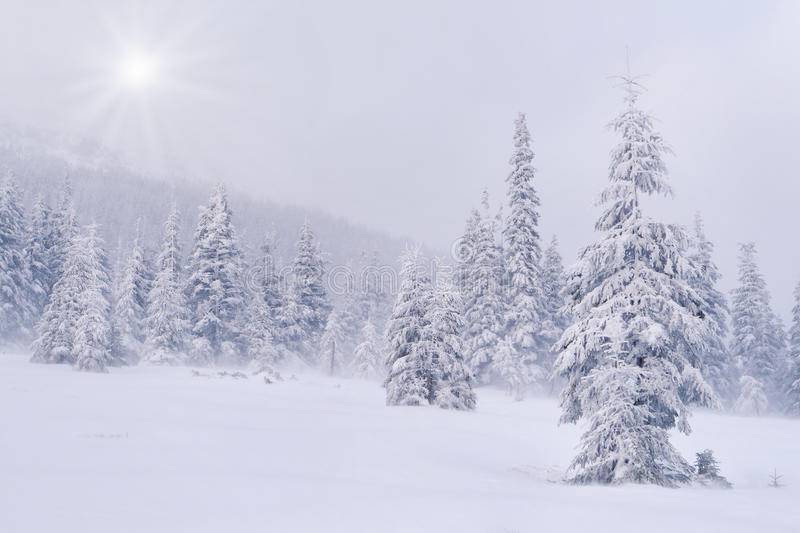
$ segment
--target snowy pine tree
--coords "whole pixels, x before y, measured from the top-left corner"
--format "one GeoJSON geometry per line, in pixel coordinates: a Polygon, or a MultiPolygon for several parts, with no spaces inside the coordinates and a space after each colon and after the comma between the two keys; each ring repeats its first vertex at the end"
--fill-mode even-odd
{"type": "Polygon", "coordinates": [[[767,390],[776,388],[776,374],[781,367],[781,344],[783,340],[770,305],[766,284],[755,262],[756,247],[754,243],[740,244],[739,269],[739,285],[733,292],[731,317],[733,333],[730,348],[731,353],[736,359],[742,373],[740,398],[736,402],[737,408],[749,413],[762,413],[767,408],[760,405],[761,395],[767,390]]]}
{"type": "Polygon", "coordinates": [[[283,281],[278,271],[275,255],[277,240],[275,230],[269,230],[265,236],[261,248],[261,254],[253,270],[255,274],[252,299],[249,304],[247,333],[249,357],[256,362],[256,366],[273,368],[297,352],[302,334],[297,323],[297,314],[291,298],[283,290],[283,281]]]}
{"type": "Polygon", "coordinates": [[[768,406],[768,399],[764,389],[764,385],[762,381],[749,375],[743,375],[740,379],[740,393],[734,406],[736,412],[741,414],[758,416],[766,413],[768,406]]]}
{"type": "Polygon", "coordinates": [[[81,309],[75,296],[82,290],[84,282],[83,275],[83,267],[80,254],[81,241],[76,233],[73,237],[73,243],[67,247],[67,254],[62,265],[62,273],[53,287],[49,300],[39,321],[36,328],[38,336],[33,345],[34,352],[32,362],[57,364],[66,363],[71,364],[75,362],[73,350],[73,346],[76,324],[80,315],[81,309]]]}
{"type": "Polygon", "coordinates": [[[147,300],[145,327],[145,346],[144,361],[153,364],[179,364],[185,361],[189,331],[188,312],[183,291],[183,285],[181,259],[181,249],[179,239],[180,213],[174,204],[164,225],[162,246],[156,261],[156,273],[147,300]]]}
{"type": "Polygon", "coordinates": [[[147,312],[148,296],[151,290],[152,274],[145,259],[143,247],[141,241],[141,231],[137,228],[137,234],[130,254],[126,263],[121,277],[114,309],[115,320],[119,331],[122,336],[124,345],[132,351],[137,354],[145,338],[145,323],[147,312]]]}
{"type": "Polygon", "coordinates": [[[410,250],[405,253],[402,261],[401,282],[393,312],[386,328],[390,353],[386,360],[388,375],[385,382],[387,393],[387,405],[416,405],[435,404],[442,408],[461,409],[473,409],[475,405],[475,396],[471,386],[472,377],[466,366],[463,355],[463,342],[459,334],[463,325],[458,292],[449,281],[441,281],[434,290],[430,276],[425,271],[424,262],[419,250],[410,250]]]}
{"type": "Polygon", "coordinates": [[[383,367],[379,348],[380,344],[380,340],[376,329],[369,318],[362,329],[361,341],[356,347],[354,351],[354,357],[352,365],[354,376],[363,379],[375,379],[383,376],[383,367]]]}
{"type": "Polygon", "coordinates": [[[319,354],[319,364],[322,371],[329,375],[339,374],[344,366],[344,334],[341,319],[341,313],[338,309],[330,312],[324,329],[320,339],[319,354]]]}
{"type": "Polygon", "coordinates": [[[505,330],[505,305],[503,291],[503,279],[504,275],[502,251],[497,241],[495,222],[489,212],[488,195],[484,190],[482,202],[484,212],[476,231],[471,273],[468,280],[468,306],[464,311],[465,326],[463,333],[465,345],[467,365],[478,383],[489,383],[493,378],[493,358],[505,330]]]}
{"type": "Polygon", "coordinates": [[[310,226],[310,222],[306,220],[301,229],[299,239],[296,246],[297,253],[292,266],[293,281],[291,297],[294,304],[292,310],[294,314],[294,321],[298,326],[301,333],[301,339],[298,347],[304,356],[314,361],[318,359],[317,355],[312,353],[319,345],[320,338],[327,322],[327,318],[332,307],[328,299],[324,281],[324,263],[315,238],[310,226]]]}
{"type": "Polygon", "coordinates": [[[81,290],[76,296],[80,312],[75,325],[75,334],[73,344],[75,366],[78,370],[98,372],[106,372],[106,366],[118,363],[118,339],[111,320],[110,287],[109,269],[102,241],[98,235],[96,225],[90,225],[87,229],[87,233],[79,239],[83,273],[83,285],[81,290]]]}
{"type": "Polygon", "coordinates": [[[256,296],[266,305],[269,317],[269,329],[273,331],[276,327],[276,323],[285,305],[285,299],[281,289],[281,280],[277,270],[276,261],[274,255],[274,250],[276,246],[276,237],[275,232],[271,230],[265,236],[261,249],[261,256],[258,265],[259,276],[257,277],[256,290],[256,296]]]}
{"type": "Polygon", "coordinates": [[[508,338],[504,338],[498,344],[494,358],[493,371],[500,382],[503,386],[505,391],[508,396],[512,396],[515,400],[522,400],[524,397],[524,391],[526,386],[542,376],[531,376],[529,373],[537,367],[530,367],[524,363],[517,351],[513,342],[508,338]]]}
{"type": "Polygon", "coordinates": [[[31,214],[31,218],[27,234],[27,242],[25,248],[25,257],[30,276],[32,303],[36,320],[40,317],[48,300],[49,295],[56,280],[52,269],[53,261],[55,230],[53,212],[40,197],[35,201],[31,214]]]}
{"type": "Polygon", "coordinates": [[[110,315],[110,292],[107,259],[95,226],[90,226],[85,234],[78,232],[74,233],[63,264],[63,272],[54,286],[48,303],[37,325],[38,338],[34,343],[33,362],[74,364],[84,370],[103,371],[108,364],[119,364],[118,334],[113,327],[110,315]]]}
{"type": "Polygon", "coordinates": [[[190,313],[190,322],[193,338],[192,357],[197,363],[207,364],[222,360],[232,362],[239,362],[244,354],[245,344],[241,321],[246,307],[242,269],[242,258],[232,221],[232,216],[224,187],[220,184],[211,195],[208,205],[202,208],[195,233],[193,249],[187,264],[188,279],[185,292],[190,313]]]}
{"type": "Polygon", "coordinates": [[[345,273],[346,286],[342,299],[342,304],[338,310],[339,316],[339,322],[342,332],[342,338],[341,349],[344,365],[349,366],[352,360],[357,342],[363,326],[369,317],[370,309],[369,300],[366,294],[358,288],[355,272],[352,265],[348,264],[345,273]]]}
{"type": "Polygon", "coordinates": [[[67,254],[67,250],[71,244],[74,237],[78,232],[78,226],[73,203],[71,183],[68,177],[64,181],[60,202],[54,216],[54,229],[53,244],[51,258],[52,262],[50,268],[53,275],[54,283],[61,275],[63,271],[63,267],[67,254]]]}
{"type": "Polygon", "coordinates": [[[691,365],[691,355],[704,349],[707,326],[700,312],[701,299],[683,279],[691,265],[685,256],[688,238],[680,227],[663,224],[640,214],[639,195],[656,193],[670,194],[662,154],[668,151],[661,137],[652,130],[652,118],[637,108],[638,85],[631,77],[625,77],[626,108],[611,125],[622,140],[612,152],[608,186],[599,197],[599,203],[608,206],[595,226],[604,233],[600,240],[584,249],[568,277],[566,292],[574,303],[575,323],[566,330],[559,341],[556,369],[568,382],[562,393],[562,423],[586,419],[589,427],[581,438],[580,450],[569,470],[569,480],[576,483],[652,483],[669,486],[688,481],[693,470],[669,442],[668,432],[673,426],[688,434],[688,409],[679,392],[681,387],[702,392],[705,402],[713,404],[715,395],[691,365]]]}
{"type": "Polygon", "coordinates": [[[530,375],[540,381],[549,374],[552,358],[550,351],[554,338],[547,338],[548,330],[543,323],[546,319],[546,307],[547,301],[542,285],[541,259],[542,255],[538,230],[539,212],[539,198],[533,185],[534,173],[533,161],[534,155],[525,115],[521,112],[515,120],[514,151],[510,159],[512,170],[506,179],[508,204],[510,211],[503,230],[505,245],[506,294],[507,308],[505,319],[508,337],[513,344],[513,350],[505,350],[508,354],[516,352],[531,368],[530,375]]]}
{"type": "Polygon", "coordinates": [[[794,417],[800,416],[800,282],[794,289],[794,305],[792,309],[792,322],[789,332],[789,345],[788,354],[789,360],[787,396],[787,412],[794,417]]]}
{"type": "MultiPolygon", "coordinates": [[[[545,344],[550,349],[542,352],[539,358],[541,367],[545,373],[543,377],[551,380],[551,390],[554,384],[552,382],[556,377],[552,372],[556,354],[552,349],[569,324],[569,314],[566,308],[566,302],[562,293],[566,280],[562,259],[558,251],[558,241],[554,236],[544,255],[541,271],[541,280],[542,293],[544,300],[541,336],[545,344]]],[[[540,377],[538,381],[543,381],[540,377]]]]}
{"type": "Polygon", "coordinates": [[[426,315],[431,304],[432,295],[431,280],[425,272],[422,258],[419,250],[409,250],[403,255],[400,276],[400,284],[392,314],[387,324],[387,335],[389,352],[385,363],[388,373],[385,383],[387,405],[422,405],[431,403],[434,397],[433,378],[426,358],[427,354],[423,340],[423,332],[427,323],[426,315]]]}
{"type": "Polygon", "coordinates": [[[475,256],[477,245],[479,228],[481,224],[481,213],[476,209],[472,209],[466,223],[464,233],[453,249],[453,254],[456,264],[454,271],[454,281],[460,293],[464,313],[474,305],[475,291],[474,292],[475,256]]]}
{"type": "Polygon", "coordinates": [[[422,338],[426,346],[428,363],[435,378],[431,380],[435,389],[433,393],[433,403],[442,408],[464,410],[475,409],[476,398],[471,386],[472,379],[471,374],[466,367],[463,354],[464,348],[460,334],[463,327],[463,319],[460,312],[461,302],[457,291],[448,280],[441,280],[436,286],[430,306],[426,315],[422,338]]]}
{"type": "Polygon", "coordinates": [[[31,275],[25,255],[26,229],[20,194],[13,176],[9,173],[0,183],[0,338],[11,339],[20,339],[29,335],[31,326],[36,314],[36,303],[41,297],[31,280],[31,275]]]}
{"type": "Polygon", "coordinates": [[[719,463],[713,455],[712,450],[707,449],[696,454],[695,469],[696,478],[699,483],[705,486],[724,488],[730,488],[732,485],[725,477],[720,475],[719,463]]]}
{"type": "Polygon", "coordinates": [[[695,267],[689,272],[688,281],[704,302],[701,308],[703,314],[710,318],[709,336],[707,340],[708,348],[701,356],[699,365],[706,380],[723,400],[732,401],[735,397],[737,378],[735,364],[724,342],[727,332],[728,309],[725,296],[715,287],[721,276],[711,257],[714,246],[705,236],[702,219],[698,213],[695,217],[695,233],[693,243],[693,251],[690,258],[695,267]]]}

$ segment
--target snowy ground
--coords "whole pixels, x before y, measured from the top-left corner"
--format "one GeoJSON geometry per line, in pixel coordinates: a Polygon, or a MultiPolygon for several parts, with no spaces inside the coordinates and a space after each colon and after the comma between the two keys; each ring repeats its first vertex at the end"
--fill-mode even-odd
{"type": "Polygon", "coordinates": [[[554,400],[535,399],[514,403],[495,390],[479,390],[479,409],[473,413],[448,412],[432,408],[386,408],[381,387],[374,383],[309,376],[270,385],[255,377],[246,379],[194,377],[187,368],[125,368],[103,375],[79,373],[67,367],[28,364],[27,356],[0,354],[0,532],[238,531],[413,532],[529,532],[568,531],[800,532],[800,420],[738,418],[705,412],[694,415],[695,434],[675,441],[687,456],[707,446],[714,449],[735,489],[727,491],[693,488],[674,490],[641,486],[611,488],[566,486],[557,482],[579,436],[577,427],[556,427],[558,411],[554,400]],[[788,486],[780,489],[767,488],[768,475],[775,466],[788,486]]]}

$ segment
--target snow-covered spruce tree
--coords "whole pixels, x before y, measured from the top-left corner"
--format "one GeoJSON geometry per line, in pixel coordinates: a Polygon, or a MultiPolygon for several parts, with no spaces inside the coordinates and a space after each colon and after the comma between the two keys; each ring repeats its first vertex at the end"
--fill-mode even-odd
{"type": "Polygon", "coordinates": [[[276,245],[276,233],[271,230],[265,236],[261,249],[261,255],[257,270],[259,274],[256,281],[256,297],[265,304],[269,322],[268,328],[273,331],[285,305],[285,299],[281,287],[281,280],[277,270],[274,252],[276,245]]]}
{"type": "Polygon", "coordinates": [[[59,364],[66,363],[71,364],[75,362],[73,346],[76,324],[81,312],[76,296],[82,291],[84,283],[84,267],[82,263],[81,250],[82,241],[79,234],[74,234],[71,245],[67,247],[67,254],[62,265],[62,273],[54,285],[47,304],[37,324],[36,329],[38,337],[33,344],[34,353],[31,362],[59,364]]]}
{"type": "Polygon", "coordinates": [[[185,359],[189,334],[188,312],[183,291],[183,285],[181,259],[181,249],[179,239],[180,213],[174,204],[164,225],[162,246],[156,261],[156,273],[147,300],[145,327],[145,347],[143,361],[152,364],[181,364],[185,359]]]}
{"type": "MultiPolygon", "coordinates": [[[[362,328],[368,319],[378,331],[383,331],[391,311],[392,304],[387,285],[393,277],[394,269],[386,265],[381,265],[377,253],[368,254],[362,251],[356,285],[356,291],[362,328]]],[[[379,344],[383,342],[381,337],[379,344]]]]}
{"type": "Polygon", "coordinates": [[[788,349],[788,357],[789,361],[787,391],[786,390],[787,402],[787,413],[795,417],[800,416],[800,283],[798,283],[794,291],[794,305],[792,309],[792,323],[789,330],[788,349]]]}
{"type": "Polygon", "coordinates": [[[286,283],[279,273],[275,255],[277,243],[275,230],[270,230],[266,235],[261,249],[262,253],[254,271],[258,273],[255,285],[255,293],[250,304],[251,323],[247,327],[250,346],[248,350],[251,357],[260,362],[261,367],[273,367],[300,353],[303,345],[303,334],[299,321],[299,311],[291,295],[284,290],[286,283]]]}
{"type": "Polygon", "coordinates": [[[531,147],[531,139],[524,114],[520,113],[515,121],[514,151],[510,159],[512,170],[506,179],[509,211],[503,230],[505,245],[506,296],[507,308],[505,318],[507,335],[513,344],[514,351],[531,367],[530,376],[541,383],[549,373],[552,360],[551,349],[553,338],[547,338],[543,324],[546,319],[546,299],[542,286],[541,259],[542,255],[538,230],[539,212],[539,198],[533,185],[534,173],[533,161],[534,153],[531,147]]]}
{"type": "Polygon", "coordinates": [[[320,339],[319,352],[319,365],[321,370],[325,373],[329,375],[339,374],[344,366],[344,334],[342,326],[341,311],[336,308],[328,314],[328,318],[324,329],[320,339]]]}
{"type": "Polygon", "coordinates": [[[54,222],[54,230],[53,243],[50,268],[53,274],[54,282],[61,276],[68,249],[72,242],[73,237],[78,233],[78,226],[74,208],[71,183],[67,176],[64,181],[59,205],[53,216],[54,222]]]}
{"type": "Polygon", "coordinates": [[[738,287],[733,290],[731,317],[733,334],[730,346],[731,353],[736,359],[742,373],[740,398],[736,402],[737,407],[748,413],[762,413],[765,409],[760,406],[760,398],[764,391],[775,389],[776,383],[776,373],[781,367],[781,337],[772,311],[770,307],[769,296],[764,279],[759,270],[755,261],[756,248],[754,243],[740,244],[738,287]],[[752,381],[759,382],[758,387],[752,381]],[[750,408],[756,404],[758,408],[750,408]],[[753,378],[748,381],[745,377],[753,378]]]}
{"type": "Polygon", "coordinates": [[[489,212],[488,194],[484,190],[482,202],[484,212],[477,230],[472,268],[469,281],[468,298],[470,305],[464,311],[465,325],[463,331],[466,353],[467,365],[478,383],[489,383],[493,378],[493,358],[499,342],[502,338],[505,331],[505,304],[503,290],[503,279],[504,275],[502,251],[496,237],[495,221],[489,212]]]}
{"type": "Polygon", "coordinates": [[[724,476],[720,475],[719,463],[713,455],[713,450],[707,449],[696,454],[695,469],[696,479],[701,485],[720,488],[729,488],[733,486],[724,476]]]}
{"type": "MultiPolygon", "coordinates": [[[[716,287],[721,275],[711,257],[714,248],[713,243],[706,238],[700,213],[695,216],[695,231],[690,258],[695,267],[689,272],[688,281],[704,302],[701,311],[710,319],[709,328],[708,349],[701,354],[699,365],[706,380],[723,400],[731,403],[735,398],[737,375],[736,366],[725,344],[727,332],[728,309],[725,297],[716,287]]],[[[694,401],[693,397],[687,400],[694,401]]]]}
{"type": "Polygon", "coordinates": [[[556,237],[554,236],[544,255],[541,271],[542,279],[541,287],[544,300],[541,336],[549,350],[541,353],[539,357],[540,366],[545,372],[544,378],[549,379],[551,393],[555,384],[556,376],[552,373],[556,354],[552,348],[569,325],[570,319],[563,292],[566,280],[562,259],[558,251],[558,242],[556,237]]]}
{"type": "Polygon", "coordinates": [[[416,249],[406,251],[401,261],[400,284],[392,314],[387,324],[386,334],[389,352],[385,362],[388,373],[385,383],[387,405],[421,405],[430,404],[434,398],[433,376],[427,360],[427,353],[423,339],[423,332],[427,324],[428,312],[433,297],[430,277],[426,274],[421,253],[416,249]]]}
{"type": "Polygon", "coordinates": [[[256,296],[250,300],[247,311],[247,323],[245,329],[247,340],[247,354],[254,373],[276,374],[278,370],[274,369],[281,360],[281,352],[276,345],[274,337],[275,323],[268,307],[263,300],[256,296]]]}
{"type": "Polygon", "coordinates": [[[109,270],[102,240],[97,234],[97,227],[93,224],[87,228],[86,235],[79,239],[83,273],[83,282],[82,289],[76,296],[80,312],[76,322],[73,349],[76,369],[86,371],[105,372],[108,365],[118,364],[118,339],[112,323],[111,315],[109,270]]]}
{"type": "Polygon", "coordinates": [[[462,312],[466,313],[474,304],[475,293],[474,289],[475,253],[477,246],[479,228],[481,224],[481,213],[476,209],[472,209],[466,223],[464,232],[453,248],[452,255],[456,262],[453,276],[456,287],[461,295],[462,307],[462,312]]]}
{"type": "Polygon", "coordinates": [[[500,340],[494,356],[493,371],[496,377],[503,386],[505,391],[506,395],[511,396],[516,400],[523,400],[525,388],[533,380],[529,374],[530,369],[523,361],[510,338],[507,337],[500,340]]]}
{"type": "Polygon", "coordinates": [[[280,288],[281,282],[276,269],[273,251],[275,240],[275,233],[271,231],[266,234],[261,250],[262,254],[253,271],[257,274],[253,280],[253,293],[250,299],[247,312],[248,319],[246,329],[248,348],[248,354],[256,373],[278,374],[274,367],[282,360],[284,353],[281,342],[283,330],[279,327],[285,308],[285,300],[280,288]]]}
{"type": "Polygon", "coordinates": [[[612,152],[608,186],[599,197],[598,203],[607,207],[595,226],[604,236],[581,252],[579,260],[570,270],[565,291],[574,304],[575,323],[566,330],[557,344],[556,370],[568,381],[561,396],[562,423],[586,419],[588,428],[581,438],[580,450],[567,471],[570,482],[614,484],[633,482],[673,486],[691,479],[692,468],[669,442],[668,431],[674,427],[687,434],[689,409],[678,392],[682,386],[703,392],[707,404],[714,404],[714,393],[691,364],[692,355],[705,349],[707,325],[700,312],[702,300],[683,278],[691,264],[685,256],[689,239],[682,228],[643,217],[638,200],[641,194],[671,194],[662,155],[668,150],[661,137],[652,130],[652,118],[637,108],[639,86],[631,77],[625,77],[626,107],[610,126],[622,139],[612,152]]]}
{"type": "Polygon", "coordinates": [[[380,343],[379,337],[376,329],[369,318],[362,329],[361,341],[356,347],[354,351],[354,358],[352,363],[353,373],[354,376],[362,379],[375,379],[384,375],[379,347],[380,343]]]}
{"type": "Polygon", "coordinates": [[[37,301],[40,297],[31,281],[30,271],[25,256],[26,230],[20,195],[13,176],[9,173],[0,183],[0,339],[20,339],[29,335],[31,325],[36,313],[35,308],[37,301]]]}
{"type": "Polygon", "coordinates": [[[319,345],[321,335],[332,307],[328,299],[324,281],[324,263],[317,243],[308,220],[306,220],[300,230],[300,236],[296,246],[296,255],[292,267],[293,282],[291,295],[294,305],[295,321],[302,333],[301,343],[298,347],[302,355],[314,363],[318,360],[318,355],[313,353],[319,345]]]}
{"type": "Polygon", "coordinates": [[[386,360],[388,375],[385,382],[387,393],[387,405],[417,405],[434,404],[443,408],[462,409],[474,409],[475,397],[471,387],[472,376],[466,367],[463,357],[463,342],[459,335],[462,325],[458,292],[449,282],[443,281],[434,289],[430,277],[425,271],[424,261],[418,250],[410,250],[405,253],[402,261],[401,282],[393,312],[387,327],[387,334],[390,353],[386,360]]]}
{"type": "Polygon", "coordinates": [[[153,276],[145,260],[144,251],[141,242],[140,232],[137,228],[137,233],[129,256],[123,270],[114,307],[114,315],[117,328],[122,336],[123,343],[127,348],[137,354],[145,338],[145,323],[147,315],[148,296],[152,287],[153,276]]]}
{"type": "Polygon", "coordinates": [[[201,208],[192,251],[187,263],[187,287],[185,292],[190,313],[190,322],[193,339],[191,353],[193,361],[199,364],[208,364],[220,361],[240,362],[245,352],[245,340],[241,327],[241,319],[246,306],[242,270],[242,256],[240,252],[224,187],[220,184],[211,195],[208,205],[201,208]]]}
{"type": "Polygon", "coordinates": [[[51,268],[53,263],[53,250],[55,233],[53,213],[40,197],[34,202],[27,234],[27,241],[25,247],[25,260],[30,273],[32,303],[34,315],[37,321],[44,309],[53,286],[56,280],[51,268]]]}
{"type": "Polygon", "coordinates": [[[80,368],[90,370],[103,370],[107,364],[120,364],[118,338],[110,319],[110,293],[107,260],[95,227],[90,225],[85,235],[78,232],[74,233],[63,264],[63,272],[54,286],[48,303],[37,325],[38,337],[34,343],[33,362],[50,363],[66,363],[78,365],[81,357],[80,368]]]}
{"type": "Polygon", "coordinates": [[[764,389],[764,382],[749,375],[743,375],[740,379],[740,392],[733,409],[738,413],[746,415],[758,416],[766,413],[769,405],[768,399],[764,389]]]}
{"type": "Polygon", "coordinates": [[[342,302],[338,310],[338,318],[342,333],[341,351],[344,365],[349,367],[354,356],[354,352],[363,326],[369,316],[369,306],[364,306],[369,302],[358,287],[355,270],[350,263],[345,267],[345,281],[344,292],[341,298],[342,302]]]}
{"type": "Polygon", "coordinates": [[[435,388],[433,395],[433,404],[446,409],[470,410],[475,408],[476,398],[471,386],[472,378],[466,367],[463,356],[464,348],[460,333],[463,328],[463,319],[460,312],[461,304],[458,292],[449,280],[440,280],[436,285],[431,303],[426,314],[422,337],[431,374],[436,377],[430,381],[435,388]]]}

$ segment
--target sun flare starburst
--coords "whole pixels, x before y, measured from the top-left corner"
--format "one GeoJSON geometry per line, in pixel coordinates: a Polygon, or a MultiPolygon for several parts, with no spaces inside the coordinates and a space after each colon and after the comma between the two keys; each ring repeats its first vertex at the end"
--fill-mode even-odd
{"type": "Polygon", "coordinates": [[[128,56],[122,61],[119,70],[119,79],[122,84],[128,87],[139,89],[152,85],[156,81],[158,72],[158,63],[154,57],[150,55],[141,53],[136,53],[128,56]]]}

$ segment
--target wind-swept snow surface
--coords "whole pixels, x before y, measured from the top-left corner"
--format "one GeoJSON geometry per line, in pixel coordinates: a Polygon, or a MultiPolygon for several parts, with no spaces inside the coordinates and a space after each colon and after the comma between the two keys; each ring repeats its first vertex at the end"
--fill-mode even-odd
{"type": "Polygon", "coordinates": [[[559,410],[554,400],[536,398],[516,403],[499,391],[478,388],[478,406],[473,413],[426,407],[385,407],[385,391],[374,382],[304,375],[267,385],[261,376],[219,376],[219,370],[160,367],[116,368],[102,375],[77,372],[65,365],[29,365],[30,354],[0,354],[0,531],[7,532],[303,532],[572,532],[791,532],[800,529],[800,456],[800,421],[771,418],[744,418],[699,411],[693,419],[694,433],[688,437],[673,435],[673,443],[687,459],[709,447],[721,464],[721,473],[735,485],[731,491],[701,488],[667,489],[653,486],[577,487],[558,482],[573,455],[581,426],[556,426],[559,410]],[[774,467],[786,486],[775,490],[767,486],[774,467]]]}

